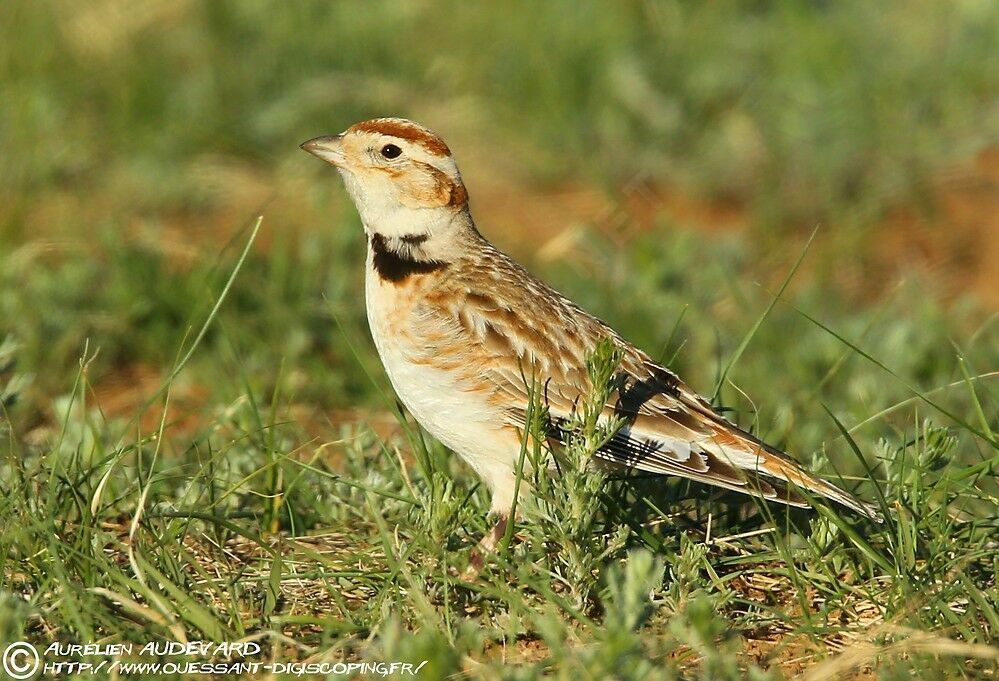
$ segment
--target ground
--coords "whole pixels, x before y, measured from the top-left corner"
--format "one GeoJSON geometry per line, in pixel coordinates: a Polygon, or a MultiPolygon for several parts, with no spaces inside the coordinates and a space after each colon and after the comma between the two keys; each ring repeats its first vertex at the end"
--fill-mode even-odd
{"type": "Polygon", "coordinates": [[[424,678],[994,678],[999,661],[997,572],[999,300],[999,140],[992,94],[999,85],[992,3],[792,4],[773,9],[744,3],[544,4],[530,16],[466,3],[367,3],[363,14],[346,4],[103,2],[83,4],[11,2],[0,8],[0,140],[7,161],[0,172],[0,641],[121,642],[252,639],[264,643],[266,660],[426,661],[424,678]],[[406,115],[437,128],[457,156],[481,231],[540,275],[668,364],[736,421],[881,508],[889,521],[877,526],[830,507],[790,512],[679,481],[594,478],[571,467],[476,579],[465,577],[471,548],[487,529],[488,498],[473,474],[400,411],[369,340],[362,305],[363,234],[335,174],[296,148],[303,140],[384,113],[406,115]]]}

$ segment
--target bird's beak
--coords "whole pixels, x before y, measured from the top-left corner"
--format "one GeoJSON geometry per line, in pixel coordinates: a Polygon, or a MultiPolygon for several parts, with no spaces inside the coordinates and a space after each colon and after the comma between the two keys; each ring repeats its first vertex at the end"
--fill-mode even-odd
{"type": "Polygon", "coordinates": [[[342,135],[332,135],[328,136],[323,136],[308,140],[300,145],[300,148],[335,166],[342,166],[345,159],[342,148],[342,135]]]}

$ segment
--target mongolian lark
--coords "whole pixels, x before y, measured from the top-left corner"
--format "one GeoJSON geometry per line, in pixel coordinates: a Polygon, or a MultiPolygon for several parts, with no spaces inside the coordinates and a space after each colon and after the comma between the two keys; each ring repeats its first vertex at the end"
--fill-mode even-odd
{"type": "Polygon", "coordinates": [[[461,456],[492,490],[491,512],[500,520],[479,546],[488,551],[503,534],[514,497],[516,474],[530,392],[525,376],[535,376],[553,421],[570,417],[578,400],[591,392],[586,367],[587,356],[602,339],[609,338],[624,351],[617,388],[604,412],[625,418],[624,428],[597,454],[604,463],[636,470],[685,478],[796,506],[810,505],[800,489],[835,501],[869,518],[880,519],[876,510],[833,485],[809,474],[779,451],[725,420],[677,377],[603,323],[536,278],[485,239],[476,228],[468,208],[468,195],[448,146],[435,133],[406,119],[382,118],[358,123],[341,134],[306,141],[301,147],[337,168],[359,213],[368,238],[366,273],[366,307],[371,333],[388,376],[402,402],[429,433],[461,456]]]}

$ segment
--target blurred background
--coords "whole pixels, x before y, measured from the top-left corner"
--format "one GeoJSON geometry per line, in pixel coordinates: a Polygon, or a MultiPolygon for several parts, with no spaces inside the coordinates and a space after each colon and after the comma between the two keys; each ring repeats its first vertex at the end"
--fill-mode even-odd
{"type": "Polygon", "coordinates": [[[880,678],[967,678],[995,662],[999,400],[999,4],[996,0],[550,0],[546,2],[238,0],[0,0],[0,641],[233,641],[274,634],[274,660],[432,660],[427,676],[503,678],[696,677],[673,669],[703,659],[701,678],[782,678],[756,668],[781,664],[790,675],[846,678],[843,666],[883,660],[880,678]],[[576,506],[519,528],[505,567],[474,587],[455,577],[486,528],[488,494],[469,469],[402,417],[368,334],[363,301],[364,232],[334,170],[298,149],[300,142],[375,116],[409,116],[442,134],[459,162],[479,229],[493,242],[677,372],[730,418],[893,516],[880,530],[823,512],[784,521],[784,510],[675,480],[617,483],[633,537],[665,560],[623,558],[625,524],[605,534],[576,506]],[[488,676],[482,669],[519,658],[535,666],[488,676]],[[655,594],[655,619],[639,630],[649,593],[655,594]]]}
{"type": "Polygon", "coordinates": [[[766,403],[765,430],[811,450],[827,436],[829,423],[795,430],[795,414],[827,401],[857,420],[908,396],[795,311],[803,308],[871,351],[906,379],[930,389],[956,379],[953,339],[968,346],[980,373],[996,367],[994,315],[999,304],[999,8],[993,0],[630,2],[558,1],[539,3],[120,0],[14,0],[0,4],[0,332],[8,379],[16,371],[18,400],[8,405],[15,432],[29,444],[58,422],[83,357],[90,405],[109,419],[131,417],[154,390],[215,301],[257,215],[265,216],[259,237],[200,353],[174,384],[170,415],[180,433],[196,432],[241,394],[286,392],[296,420],[335,424],[355,418],[358,410],[384,411],[383,380],[367,339],[361,297],[363,238],[335,173],[298,150],[299,142],[373,116],[399,115],[423,122],[447,139],[463,171],[478,224],[489,238],[684,372],[699,390],[710,393],[719,371],[818,230],[790,289],[794,304],[777,307],[723,387],[722,398],[756,414],[755,399],[766,403]]]}

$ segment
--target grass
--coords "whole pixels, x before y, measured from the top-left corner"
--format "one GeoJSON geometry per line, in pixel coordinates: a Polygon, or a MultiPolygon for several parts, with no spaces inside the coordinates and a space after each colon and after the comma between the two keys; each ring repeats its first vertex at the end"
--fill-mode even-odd
{"type": "MultiPolygon", "coordinates": [[[[362,418],[315,422],[300,415],[317,388],[297,378],[322,362],[311,353],[290,354],[263,334],[247,341],[271,311],[252,294],[268,273],[286,267],[282,248],[258,254],[246,234],[207,272],[187,271],[162,284],[164,294],[203,285],[206,299],[174,337],[151,420],[136,410],[112,418],[100,412],[91,380],[104,352],[85,346],[49,419],[38,425],[30,394],[37,383],[14,363],[28,348],[5,344],[4,393],[10,416],[1,486],[4,632],[9,639],[77,641],[255,637],[278,659],[428,660],[428,678],[464,671],[485,678],[617,674],[629,678],[783,678],[798,671],[874,669],[884,679],[929,670],[939,678],[986,673],[995,666],[995,629],[999,621],[996,586],[995,395],[981,369],[996,365],[995,324],[959,332],[965,316],[952,312],[942,324],[935,304],[902,292],[882,309],[852,310],[826,324],[857,350],[798,311],[817,308],[831,316],[839,304],[810,284],[772,306],[721,390],[735,419],[800,453],[815,452],[811,463],[835,478],[863,480],[858,493],[880,504],[891,520],[877,527],[827,507],[814,514],[764,506],[676,481],[561,477],[551,482],[542,505],[478,581],[462,580],[471,547],[486,530],[487,496],[472,474],[402,415],[393,435],[377,435],[362,418]],[[171,422],[171,400],[187,383],[209,381],[197,426],[171,422]],[[745,396],[760,384],[786,396],[753,413],[745,396]],[[783,357],[780,372],[767,364],[770,356],[783,357]],[[960,355],[947,340],[961,332],[960,355]],[[888,373],[863,356],[884,359],[888,373]]],[[[674,264],[692,275],[682,290],[659,294],[693,298],[680,329],[706,324],[713,294],[741,266],[739,244],[708,254],[691,235],[677,239],[674,264]]],[[[297,324],[328,328],[328,343],[369,371],[370,408],[396,411],[357,316],[333,318],[317,290],[297,301],[297,324]]],[[[716,364],[706,343],[685,343],[673,363],[705,386],[712,377],[697,365],[723,370],[742,330],[751,329],[774,300],[751,285],[739,290],[746,303],[717,316],[720,337],[733,339],[716,364]]],[[[63,290],[79,265],[71,262],[32,278],[44,291],[63,290]]],[[[587,303],[640,337],[636,318],[596,296],[587,303]]],[[[583,456],[599,435],[584,417],[576,451],[583,456]]],[[[138,254],[123,250],[108,271],[125,271],[138,254]]],[[[17,295],[26,309],[41,307],[30,287],[17,295]]],[[[649,296],[646,309],[682,309],[649,296]]],[[[639,266],[630,275],[640,291],[645,271],[639,266]]]]}
{"type": "MultiPolygon", "coordinates": [[[[928,188],[939,171],[995,143],[996,25],[992,3],[738,3],[551,3],[525,10],[464,4],[335,3],[149,3],[134,8],[111,1],[82,5],[12,2],[0,6],[0,147],[0,300],[0,641],[89,643],[248,639],[264,646],[256,660],[426,661],[422,677],[530,678],[994,678],[999,660],[998,514],[999,334],[995,315],[971,297],[938,297],[938,280],[913,269],[862,295],[842,281],[878,261],[874,227],[899,201],[934,214],[928,188]],[[730,418],[880,507],[889,520],[877,526],[831,506],[799,512],[680,481],[582,474],[601,429],[581,411],[561,477],[533,480],[544,492],[477,580],[463,579],[471,548],[488,529],[488,494],[472,473],[400,411],[368,337],[362,304],[362,230],[333,178],[296,151],[297,142],[372,114],[416,116],[454,136],[476,209],[477,186],[513,175],[525,186],[595,186],[620,199],[626,186],[646,183],[745,207],[752,217],[744,232],[695,231],[674,214],[657,214],[648,229],[611,228],[595,215],[545,245],[563,255],[529,260],[533,269],[724,406],[730,418]]],[[[490,226],[504,214],[483,210],[477,217],[486,235],[515,250],[537,242],[530,224],[511,234],[490,226]]],[[[604,356],[590,370],[604,376],[614,357],[604,356]]],[[[525,445],[524,461],[546,453],[525,445]]]]}

